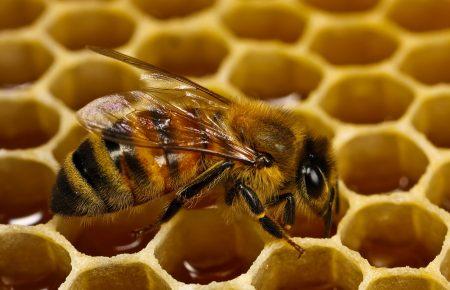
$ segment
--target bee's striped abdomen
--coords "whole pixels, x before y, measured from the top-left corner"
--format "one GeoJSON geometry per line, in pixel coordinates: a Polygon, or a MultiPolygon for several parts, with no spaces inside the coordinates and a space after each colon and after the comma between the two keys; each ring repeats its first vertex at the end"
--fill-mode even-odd
{"type": "MultiPolygon", "coordinates": [[[[113,212],[144,203],[159,196],[174,190],[187,183],[204,169],[204,161],[205,155],[198,152],[141,147],[135,146],[130,143],[122,144],[102,138],[96,135],[90,135],[66,160],[58,176],[52,199],[52,210],[58,214],[75,216],[94,215],[113,212]]],[[[140,112],[139,114],[148,114],[146,119],[151,120],[151,124],[147,124],[145,134],[152,140],[160,140],[162,144],[176,144],[177,133],[185,127],[187,121],[175,115],[170,115],[158,110],[140,112]]],[[[205,143],[205,148],[210,147],[205,143]]],[[[128,124],[131,128],[134,124],[128,124]]]]}
{"type": "Polygon", "coordinates": [[[65,167],[60,170],[57,176],[55,187],[54,185],[51,201],[51,208],[53,212],[63,215],[72,216],[95,216],[107,212],[106,204],[94,192],[87,184],[83,182],[81,177],[79,176],[74,177],[72,174],[77,170],[73,168],[70,168],[72,163],[66,161],[65,167]]]}
{"type": "Polygon", "coordinates": [[[54,187],[51,206],[53,211],[59,214],[76,216],[89,215],[93,215],[118,211],[134,205],[134,198],[128,186],[123,181],[120,174],[115,167],[103,140],[99,137],[91,135],[67,158],[58,176],[56,186],[54,187]]]}

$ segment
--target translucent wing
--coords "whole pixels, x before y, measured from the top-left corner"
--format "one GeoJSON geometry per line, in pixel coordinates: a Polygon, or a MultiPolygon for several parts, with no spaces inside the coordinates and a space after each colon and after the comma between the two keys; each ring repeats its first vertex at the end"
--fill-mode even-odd
{"type": "Polygon", "coordinates": [[[97,47],[88,47],[95,52],[131,65],[145,71],[145,73],[141,75],[141,80],[146,90],[167,90],[190,91],[195,94],[198,98],[202,98],[217,103],[229,104],[231,102],[222,96],[184,77],[176,75],[138,59],[121,53],[117,51],[109,49],[97,47]]]}
{"type": "Polygon", "coordinates": [[[82,125],[90,131],[101,135],[106,139],[121,143],[143,147],[164,148],[162,149],[197,151],[203,152],[249,163],[253,163],[256,157],[254,150],[244,145],[232,135],[228,124],[222,117],[225,113],[228,106],[219,102],[213,102],[195,94],[190,90],[152,89],[148,91],[136,91],[120,94],[115,94],[97,99],[87,105],[78,112],[78,117],[82,125]],[[174,96],[175,102],[171,102],[169,96],[174,96]]]}
{"type": "Polygon", "coordinates": [[[80,121],[88,130],[101,135],[105,138],[116,142],[132,144],[136,146],[164,148],[179,150],[201,151],[207,153],[247,162],[253,163],[256,157],[254,150],[242,144],[232,135],[227,123],[222,118],[231,102],[225,98],[185,78],[171,73],[140,60],[109,49],[90,47],[91,50],[106,56],[134,66],[145,71],[141,76],[144,88],[135,91],[103,97],[94,101],[81,110],[78,115],[80,121]],[[170,135],[165,137],[170,130],[170,135]]]}

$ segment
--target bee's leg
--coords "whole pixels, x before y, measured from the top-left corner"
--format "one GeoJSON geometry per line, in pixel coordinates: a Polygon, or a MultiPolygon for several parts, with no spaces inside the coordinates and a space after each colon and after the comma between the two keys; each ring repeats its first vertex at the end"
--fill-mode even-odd
{"type": "Polygon", "coordinates": [[[238,190],[236,185],[232,186],[226,193],[225,199],[225,203],[229,206],[231,206],[233,203],[235,198],[238,193],[238,190]]]}
{"type": "Polygon", "coordinates": [[[206,170],[198,176],[189,184],[183,188],[179,191],[174,199],[173,199],[160,217],[158,223],[155,225],[147,226],[136,230],[135,233],[140,235],[153,228],[161,224],[170,220],[182,207],[186,201],[200,193],[202,189],[209,185],[219,177],[223,171],[233,166],[233,162],[229,161],[223,161],[215,164],[206,170]]]}
{"type": "Polygon", "coordinates": [[[266,215],[264,208],[261,202],[256,194],[252,189],[240,182],[238,182],[236,186],[237,193],[238,193],[242,196],[249,207],[250,211],[256,216],[263,229],[276,238],[285,240],[298,251],[300,255],[303,254],[304,250],[292,240],[276,222],[266,215]]]}
{"type": "Polygon", "coordinates": [[[223,161],[215,164],[211,167],[206,170],[198,176],[189,184],[183,188],[178,192],[176,197],[173,199],[160,218],[160,223],[166,222],[172,218],[181,208],[185,202],[200,193],[202,189],[203,189],[217,179],[223,172],[225,170],[233,166],[233,161],[223,161]]]}
{"type": "Polygon", "coordinates": [[[284,227],[286,230],[290,230],[295,221],[295,201],[294,196],[290,193],[283,193],[285,194],[278,195],[273,197],[266,202],[266,206],[272,207],[277,205],[283,202],[283,201],[287,201],[286,202],[284,209],[284,213],[283,217],[284,227]]]}

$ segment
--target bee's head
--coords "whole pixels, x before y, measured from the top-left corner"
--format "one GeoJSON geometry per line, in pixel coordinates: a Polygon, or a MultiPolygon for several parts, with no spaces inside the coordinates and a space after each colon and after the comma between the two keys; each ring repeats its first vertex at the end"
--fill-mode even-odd
{"type": "Polygon", "coordinates": [[[336,202],[336,211],[338,206],[337,187],[337,177],[334,160],[328,139],[321,137],[317,138],[307,135],[304,140],[304,145],[301,151],[296,174],[296,186],[301,197],[314,213],[323,218],[325,223],[325,229],[326,235],[329,235],[332,221],[332,212],[333,206],[336,202]]]}

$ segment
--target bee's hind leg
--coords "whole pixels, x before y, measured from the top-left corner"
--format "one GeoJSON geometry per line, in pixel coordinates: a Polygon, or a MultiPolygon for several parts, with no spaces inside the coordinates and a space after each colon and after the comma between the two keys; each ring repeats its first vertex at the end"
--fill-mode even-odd
{"type": "Polygon", "coordinates": [[[174,199],[173,199],[160,218],[161,223],[167,222],[169,220],[180,210],[185,202],[199,194],[201,191],[203,189],[213,182],[227,169],[233,166],[233,161],[223,161],[215,164],[206,170],[198,176],[191,182],[186,186],[179,191],[174,199]]]}
{"type": "Polygon", "coordinates": [[[177,193],[176,196],[169,204],[165,209],[163,213],[159,218],[158,222],[154,225],[148,226],[138,229],[133,233],[140,235],[170,220],[182,207],[188,200],[192,198],[202,192],[200,191],[216,180],[227,169],[233,166],[233,162],[229,161],[223,161],[215,164],[203,172],[198,176],[191,182],[177,193]]]}
{"type": "Polygon", "coordinates": [[[276,222],[266,215],[264,207],[256,193],[250,188],[244,184],[239,182],[227,193],[226,202],[231,204],[235,196],[239,194],[243,197],[251,212],[257,217],[259,222],[263,229],[276,238],[283,239],[289,243],[296,250],[297,250],[301,256],[305,250],[302,248],[293,241],[276,222]]]}

